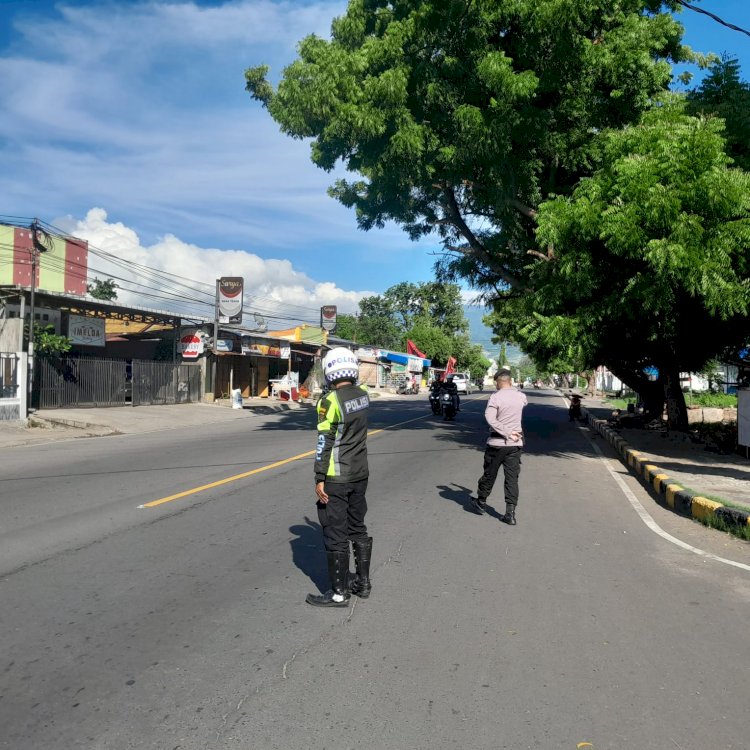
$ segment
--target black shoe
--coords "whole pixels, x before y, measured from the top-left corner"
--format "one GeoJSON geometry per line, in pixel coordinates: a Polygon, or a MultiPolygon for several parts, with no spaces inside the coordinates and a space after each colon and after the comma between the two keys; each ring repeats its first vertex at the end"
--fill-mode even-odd
{"type": "Polygon", "coordinates": [[[470,500],[470,506],[473,511],[479,515],[485,515],[487,511],[486,508],[486,502],[482,502],[477,499],[472,497],[470,500]]]}
{"type": "Polygon", "coordinates": [[[344,594],[330,590],[321,595],[308,594],[305,601],[312,606],[323,607],[348,607],[350,597],[348,593],[344,594]]]}
{"type": "Polygon", "coordinates": [[[509,525],[517,525],[515,514],[515,506],[506,504],[506,512],[502,518],[503,522],[509,525]]]}

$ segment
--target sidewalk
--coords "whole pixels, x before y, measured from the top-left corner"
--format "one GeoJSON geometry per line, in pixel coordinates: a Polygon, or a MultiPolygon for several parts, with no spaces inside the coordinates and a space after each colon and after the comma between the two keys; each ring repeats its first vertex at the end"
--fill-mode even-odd
{"type": "MultiPolygon", "coordinates": [[[[232,409],[229,401],[215,404],[205,403],[130,407],[48,409],[36,411],[30,417],[28,427],[15,422],[0,422],[0,449],[20,446],[35,445],[61,440],[121,434],[138,434],[254,418],[275,413],[296,410],[313,409],[314,403],[310,400],[303,402],[287,402],[269,398],[245,398],[242,409],[232,409]]],[[[394,395],[379,391],[373,394],[373,398],[386,398],[394,395]]]]}
{"type": "Polygon", "coordinates": [[[614,409],[603,405],[600,400],[591,399],[583,410],[589,424],[609,442],[628,466],[673,510],[700,520],[709,520],[713,514],[729,524],[750,525],[750,461],[736,454],[721,454],[707,450],[704,444],[693,442],[686,434],[665,430],[651,430],[617,425],[610,422],[614,409]]]}
{"type": "Polygon", "coordinates": [[[229,405],[204,403],[129,407],[48,409],[34,412],[30,417],[28,427],[15,423],[0,423],[0,448],[40,444],[60,440],[121,434],[140,434],[164,430],[240,420],[283,411],[312,408],[311,404],[290,403],[267,399],[245,399],[243,409],[233,409],[229,405]]]}

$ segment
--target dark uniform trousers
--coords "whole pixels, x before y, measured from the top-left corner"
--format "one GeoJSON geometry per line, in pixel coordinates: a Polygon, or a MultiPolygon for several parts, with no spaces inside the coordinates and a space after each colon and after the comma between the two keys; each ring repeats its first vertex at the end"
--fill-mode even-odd
{"type": "Polygon", "coordinates": [[[328,504],[317,503],[318,516],[323,532],[325,550],[332,552],[348,552],[350,541],[364,541],[368,538],[366,525],[364,521],[367,510],[366,494],[368,478],[354,482],[344,483],[325,482],[325,490],[329,497],[328,504]]]}
{"type": "Polygon", "coordinates": [[[519,492],[519,486],[518,482],[521,464],[522,447],[514,446],[495,446],[487,445],[484,456],[484,472],[478,483],[478,499],[482,502],[486,501],[490,494],[495,483],[500,467],[504,468],[504,486],[505,502],[516,507],[518,502],[519,492]]]}

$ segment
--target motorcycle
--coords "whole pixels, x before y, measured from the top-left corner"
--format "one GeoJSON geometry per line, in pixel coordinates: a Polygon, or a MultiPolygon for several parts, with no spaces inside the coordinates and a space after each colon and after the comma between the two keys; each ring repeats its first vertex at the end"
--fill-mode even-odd
{"type": "Polygon", "coordinates": [[[453,396],[447,392],[443,392],[440,397],[440,406],[441,412],[445,421],[452,421],[455,417],[456,411],[453,396]]]}
{"type": "Polygon", "coordinates": [[[434,415],[438,415],[441,413],[441,409],[440,392],[438,391],[431,390],[429,396],[429,401],[433,416],[434,415]]]}
{"type": "Polygon", "coordinates": [[[569,421],[575,421],[581,419],[581,406],[582,396],[577,394],[573,394],[570,398],[570,404],[568,412],[569,414],[569,421]]]}

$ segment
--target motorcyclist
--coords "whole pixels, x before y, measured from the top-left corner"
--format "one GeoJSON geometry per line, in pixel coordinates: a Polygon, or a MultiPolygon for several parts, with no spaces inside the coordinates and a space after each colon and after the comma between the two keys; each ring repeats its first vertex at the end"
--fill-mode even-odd
{"type": "Polygon", "coordinates": [[[449,393],[451,396],[455,412],[460,411],[460,398],[458,394],[458,390],[453,378],[453,375],[447,375],[445,380],[443,383],[443,391],[449,393]]]}
{"type": "Polygon", "coordinates": [[[440,397],[442,390],[442,384],[437,378],[429,384],[429,400],[433,413],[437,414],[440,410],[440,397]]]}

